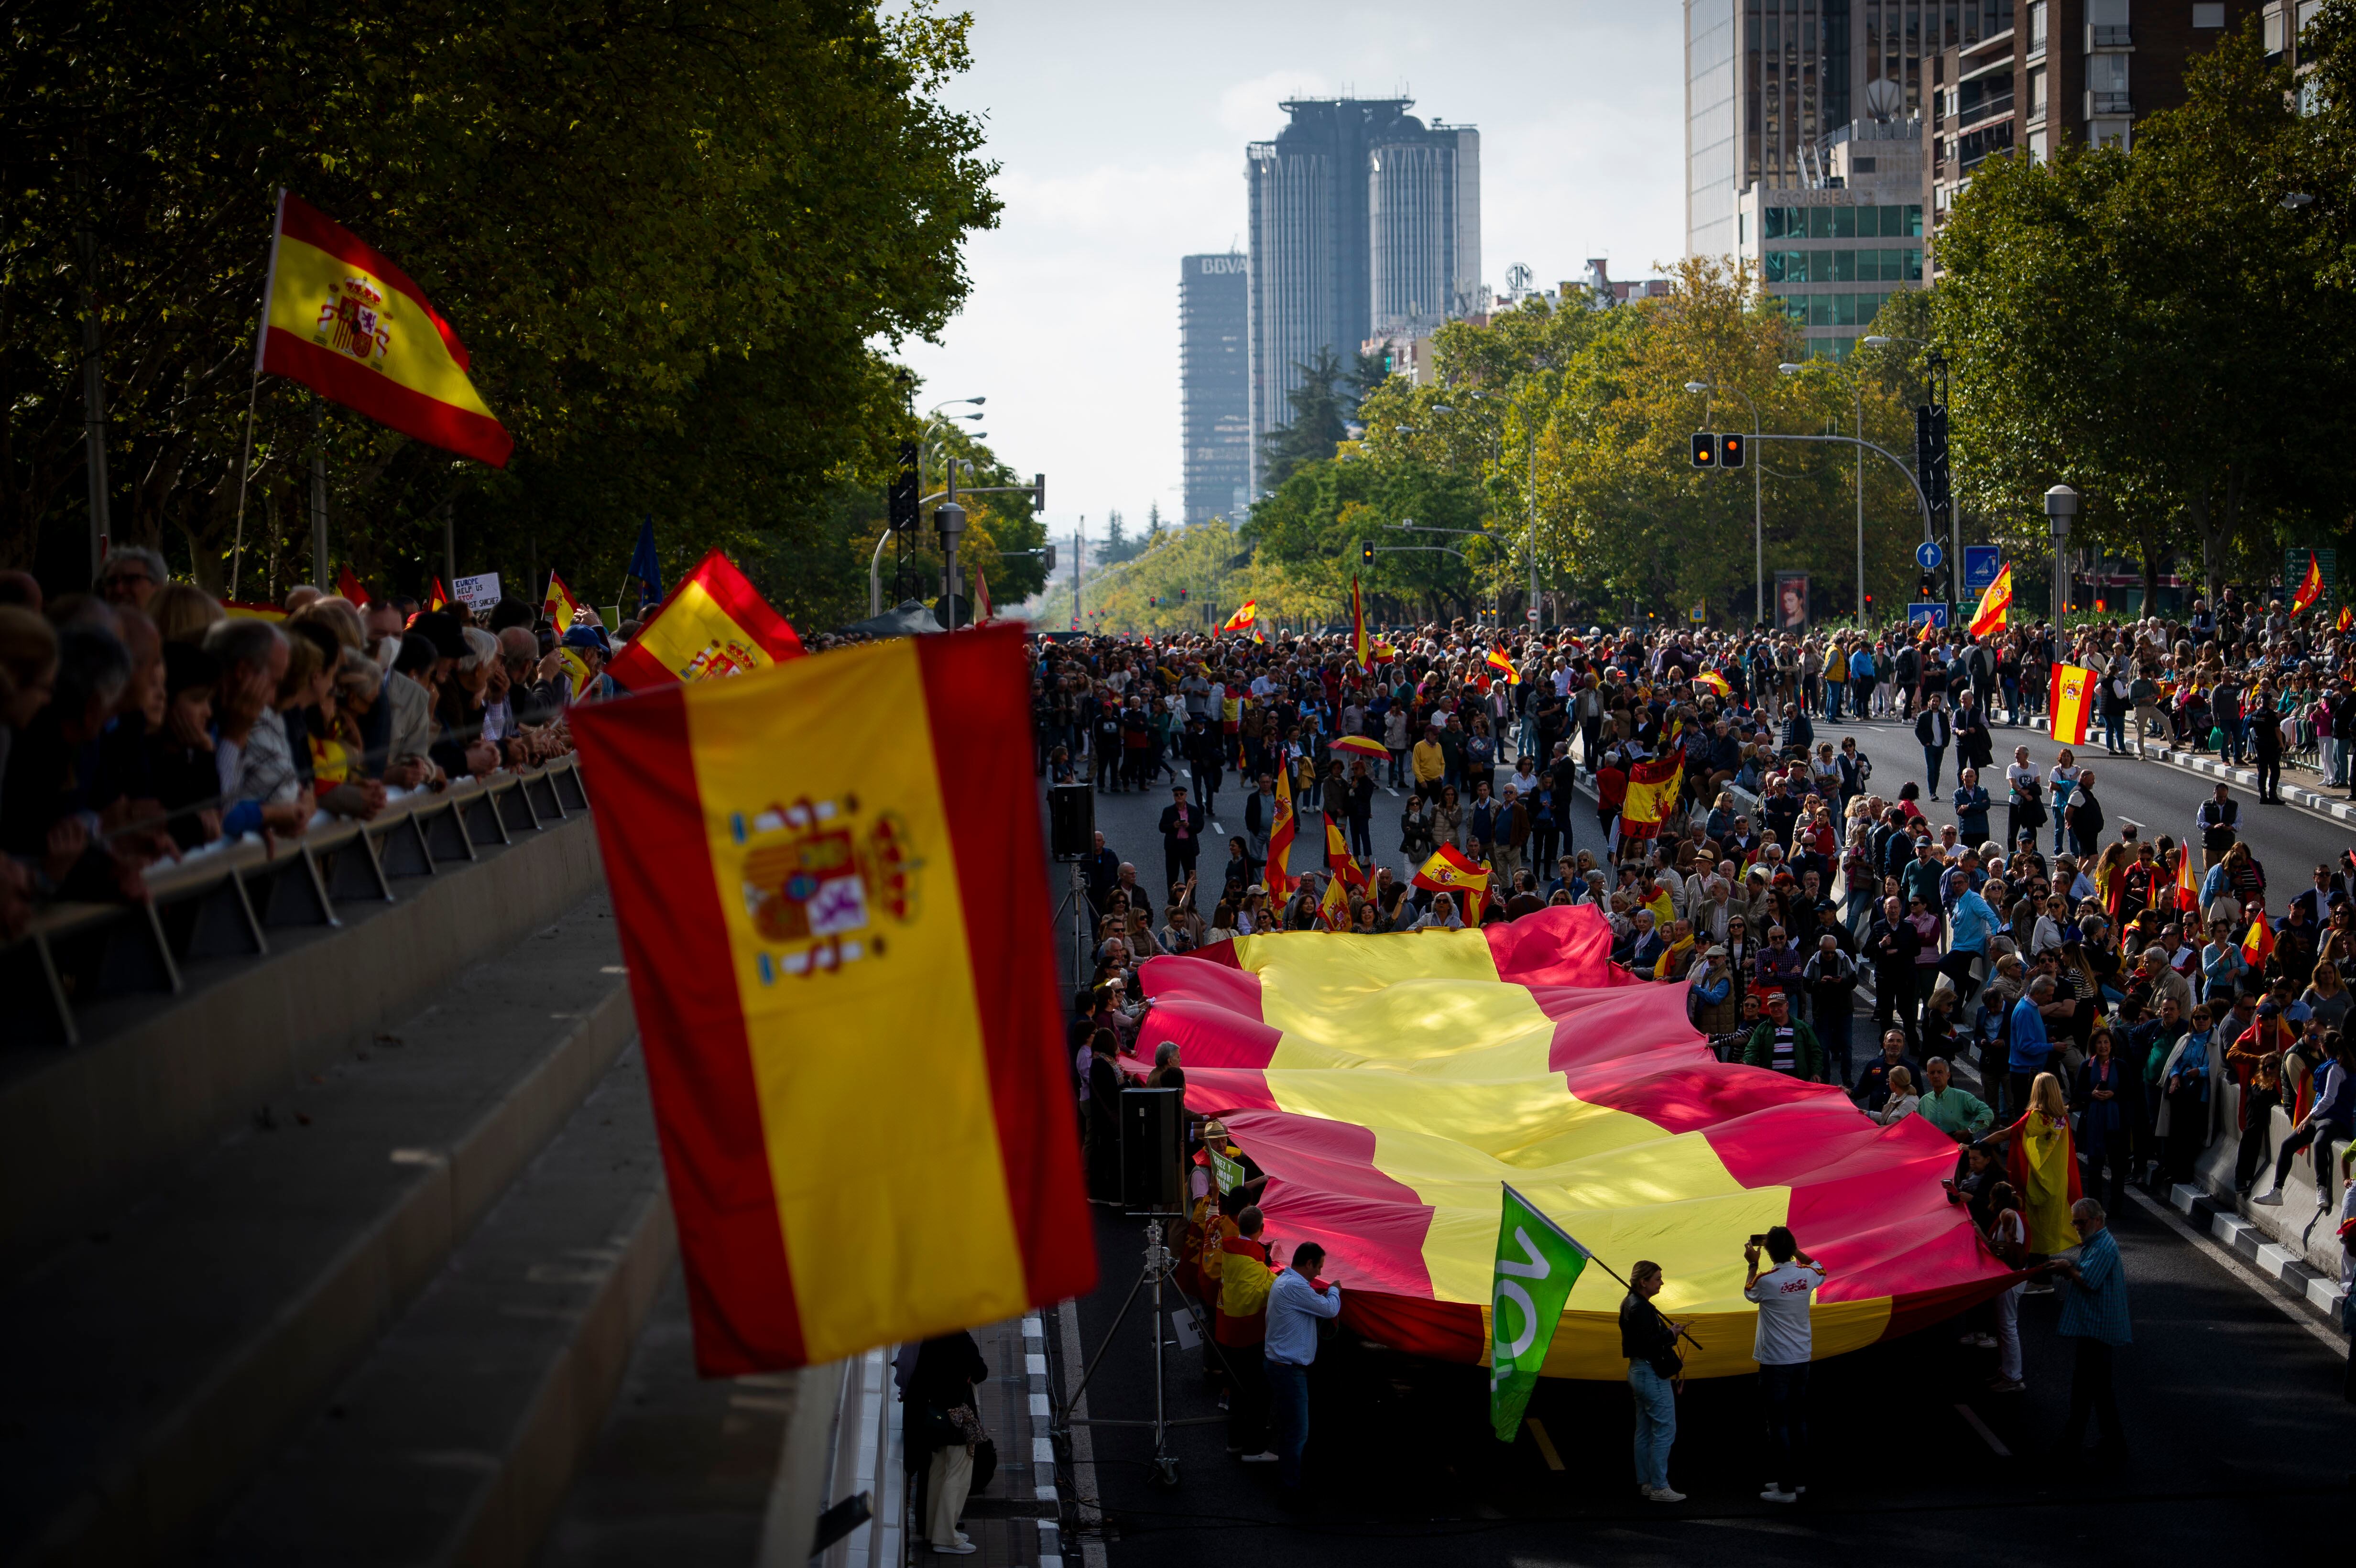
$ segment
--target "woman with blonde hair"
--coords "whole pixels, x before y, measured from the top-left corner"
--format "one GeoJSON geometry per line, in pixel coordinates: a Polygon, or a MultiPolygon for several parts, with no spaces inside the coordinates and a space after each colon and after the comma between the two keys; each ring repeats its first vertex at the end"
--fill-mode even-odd
{"type": "MultiPolygon", "coordinates": [[[[1985,1143],[2008,1145],[2008,1176],[2021,1198],[2031,1256],[2041,1258],[2078,1245],[2080,1238],[2070,1211],[2083,1195],[2066,1097],[2059,1078],[2050,1072],[2039,1072],[2031,1083],[2027,1112],[2014,1125],[1989,1134],[1985,1143]]],[[[2051,1283],[2040,1279],[2029,1287],[2030,1294],[2051,1294],[2051,1283]]]]}

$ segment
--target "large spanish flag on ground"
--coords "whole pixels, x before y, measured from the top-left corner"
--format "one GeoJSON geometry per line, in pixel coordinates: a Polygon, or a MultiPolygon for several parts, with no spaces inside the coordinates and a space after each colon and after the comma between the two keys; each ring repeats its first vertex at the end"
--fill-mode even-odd
{"type": "Polygon", "coordinates": [[[641,627],[639,634],[614,660],[609,670],[618,683],[634,691],[746,673],[801,656],[805,653],[792,626],[765,602],[744,575],[716,548],[688,575],[641,627]]]}
{"type": "Polygon", "coordinates": [[[991,1322],[1089,1290],[1096,1277],[1057,1003],[1050,900],[1028,749],[1028,685],[1020,629],[983,628],[958,638],[905,638],[794,661],[738,679],[687,683],[573,712],[647,1059],[688,1279],[701,1371],[713,1376],[829,1361],[873,1347],[991,1322]]]}
{"type": "Polygon", "coordinates": [[[2094,677],[2087,667],[2056,664],[2050,677],[2049,708],[2051,738],[2059,743],[2075,747],[2085,743],[2094,677]]]}
{"type": "MultiPolygon", "coordinates": [[[[1143,986],[1153,1001],[1139,1037],[1180,1044],[1190,1110],[1219,1114],[1231,1136],[1272,1178],[1261,1200],[1270,1241],[1323,1243],[1351,1328],[1397,1349],[1463,1362],[1483,1361],[1504,1181],[1622,1275],[1639,1257],[1661,1262],[1669,1282],[1656,1306],[1695,1326],[1689,1375],[1721,1376],[1751,1371],[1757,1309],[1741,1298],[1744,1238],[1784,1223],[1830,1273],[1813,1307],[1815,1355],[1827,1357],[1931,1324],[2003,1288],[2012,1278],[1940,1186],[1955,1165],[1954,1143],[1917,1116],[1883,1128],[1853,1107],[1841,1090],[1717,1060],[1687,1019],[1681,988],[1640,985],[1608,963],[1611,930],[1592,906],[1550,908],[1509,923],[1446,933],[1256,935],[1146,965],[1143,986]]],[[[1623,1288],[1599,1268],[1576,1283],[1544,1366],[1547,1376],[1620,1380],[1626,1374],[1616,1316],[1623,1288]]]]}
{"type": "Polygon", "coordinates": [[[326,397],[418,441],[504,468],[514,443],[470,383],[468,353],[453,329],[404,272],[383,255],[299,198],[281,189],[270,259],[255,370],[290,377],[326,397]]]}

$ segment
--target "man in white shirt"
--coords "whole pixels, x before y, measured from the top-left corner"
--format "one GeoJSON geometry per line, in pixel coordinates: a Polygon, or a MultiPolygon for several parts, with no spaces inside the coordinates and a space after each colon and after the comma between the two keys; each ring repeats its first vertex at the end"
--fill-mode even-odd
{"type": "Polygon", "coordinates": [[[1804,1492],[1807,1441],[1805,1398],[1812,1349],[1810,1307],[1813,1293],[1825,1280],[1825,1269],[1799,1249],[1789,1228],[1778,1226],[1745,1243],[1745,1297],[1760,1307],[1753,1357],[1758,1361],[1774,1471],[1762,1499],[1789,1505],[1804,1492]],[[1772,1266],[1762,1274],[1762,1243],[1772,1266]]]}

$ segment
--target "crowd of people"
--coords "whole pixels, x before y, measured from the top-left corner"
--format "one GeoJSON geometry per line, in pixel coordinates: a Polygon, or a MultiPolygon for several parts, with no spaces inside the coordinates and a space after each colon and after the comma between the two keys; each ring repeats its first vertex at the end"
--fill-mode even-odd
{"type": "MultiPolygon", "coordinates": [[[[1382,933],[1509,922],[1552,904],[1596,904],[1614,932],[1613,957],[1641,979],[1683,987],[1689,1015],[1721,1057],[1839,1086],[1878,1124],[1921,1117],[1958,1145],[1954,1196],[2022,1278],[1965,1329],[1966,1342],[1997,1349],[1996,1392],[2022,1389],[2017,1302],[2084,1264],[2083,1215],[2117,1210],[2130,1184],[2192,1181],[2212,1145],[2233,1143],[2233,1182],[2254,1203],[2276,1202],[2301,1155],[2344,1243],[2343,1282],[2356,1272],[2356,1036],[2344,1035],[2356,957],[2356,855],[2344,853],[2287,898],[2242,837],[2239,805],[2224,787],[2188,786],[2185,817],[2162,832],[2108,818],[2093,755],[2168,747],[2267,761],[2305,752],[2337,784],[2356,717],[2351,641],[2317,613],[2297,618],[2227,595],[2216,613],[2078,628],[2012,627],[1991,636],[1574,630],[1507,637],[1462,623],[1391,636],[1371,670],[1356,664],[1347,635],[1039,640],[1033,654],[1035,763],[1049,782],[1162,795],[1162,877],[1150,885],[1098,836],[1081,870],[1097,932],[1074,1023],[1084,1104],[1119,1093],[1110,1061],[1138,1050],[1141,963],[1256,932],[1320,929],[1382,933]],[[2102,735],[2041,769],[1993,732],[2039,717],[2057,663],[2090,670],[2102,735]],[[1813,724],[1851,712],[1910,724],[1932,781],[1953,754],[1952,787],[1880,789],[1855,735],[1818,741],[1813,724]],[[1657,779],[1669,763],[1680,783],[1658,820],[1624,821],[1632,779],[1657,779]],[[1485,873],[1485,886],[1431,873],[1443,849],[1485,873]],[[1290,807],[1294,855],[1273,862],[1269,843],[1290,807]]],[[[2079,1360],[2086,1406],[2115,1439],[2105,1339],[2079,1360]]],[[[1109,1103],[1083,1118],[1108,1135],[1109,1103]]]]}
{"type": "Polygon", "coordinates": [[[160,555],[144,548],[117,548],[108,554],[92,592],[47,598],[29,573],[0,572],[0,940],[20,934],[35,909],[55,900],[123,901],[143,897],[149,870],[252,836],[290,839],[336,819],[371,819],[406,792],[441,790],[454,780],[537,764],[571,751],[566,709],[613,693],[603,665],[636,624],[609,633],[591,610],[559,628],[533,604],[505,598],[477,616],[461,603],[429,609],[391,592],[352,600],[301,584],[262,613],[168,575],[160,555]]]}

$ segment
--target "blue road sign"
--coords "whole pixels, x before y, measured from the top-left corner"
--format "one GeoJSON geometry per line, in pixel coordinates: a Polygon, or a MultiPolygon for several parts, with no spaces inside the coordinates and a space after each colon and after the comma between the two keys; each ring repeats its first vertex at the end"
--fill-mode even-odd
{"type": "Polygon", "coordinates": [[[1918,635],[1926,623],[1943,631],[1950,624],[1949,605],[1942,602],[1917,601],[1908,603],[1908,622],[1911,630],[1918,635]]]}
{"type": "Polygon", "coordinates": [[[1936,540],[1926,540],[1915,550],[1915,559],[1923,571],[1935,571],[1944,560],[1944,551],[1936,540]]]}
{"type": "Polygon", "coordinates": [[[2001,570],[2001,547],[1991,545],[1965,545],[1963,549],[1965,587],[1974,593],[1980,593],[1994,583],[2001,570]]]}

